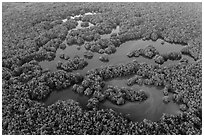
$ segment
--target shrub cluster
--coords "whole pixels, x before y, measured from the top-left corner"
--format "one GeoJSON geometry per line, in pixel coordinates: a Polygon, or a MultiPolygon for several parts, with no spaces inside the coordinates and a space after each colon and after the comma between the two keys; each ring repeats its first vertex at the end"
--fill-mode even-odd
{"type": "Polygon", "coordinates": [[[89,59],[93,58],[94,54],[90,51],[86,51],[85,53],[84,51],[84,57],[89,59]]]}
{"type": "Polygon", "coordinates": [[[171,52],[164,54],[160,54],[157,50],[153,45],[148,45],[146,48],[142,49],[137,49],[129,52],[127,55],[129,58],[142,56],[143,57],[151,59],[154,59],[155,63],[160,64],[162,64],[168,60],[173,60],[171,61],[177,60],[181,60],[182,56],[182,52],[184,55],[184,51],[185,47],[184,50],[183,48],[181,52],[171,52]]]}
{"type": "Polygon", "coordinates": [[[72,59],[67,59],[67,61],[63,63],[62,62],[58,62],[57,64],[57,68],[63,70],[67,71],[68,72],[72,72],[74,70],[82,69],[88,65],[88,62],[83,58],[78,57],[80,56],[76,56],[72,59]]]}
{"type": "Polygon", "coordinates": [[[112,86],[108,86],[108,87],[104,92],[104,93],[110,101],[118,105],[122,105],[125,104],[125,100],[130,101],[132,102],[137,101],[141,102],[147,99],[148,98],[145,92],[141,90],[137,90],[137,91],[130,88],[124,87],[120,87],[122,88],[112,86]]]}
{"type": "Polygon", "coordinates": [[[109,59],[108,55],[103,55],[99,57],[99,60],[103,62],[108,62],[109,60],[109,59]]]}

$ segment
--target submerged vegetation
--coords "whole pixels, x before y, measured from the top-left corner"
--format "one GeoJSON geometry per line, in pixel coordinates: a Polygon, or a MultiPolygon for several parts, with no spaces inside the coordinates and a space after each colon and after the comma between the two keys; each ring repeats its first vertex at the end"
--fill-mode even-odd
{"type": "Polygon", "coordinates": [[[2,133],[5,134],[77,134],[89,134],[93,135],[106,134],[126,134],[130,135],[167,134],[176,134],[189,135],[202,134],[202,49],[202,38],[201,3],[133,3],[2,3],[2,40],[2,133]],[[107,101],[108,101],[119,108],[130,103],[136,103],[139,105],[153,99],[147,91],[142,88],[144,86],[160,87],[162,95],[161,99],[166,106],[171,103],[176,104],[180,110],[178,114],[171,114],[165,113],[155,121],[145,118],[141,121],[134,121],[127,115],[108,107],[104,108],[100,107],[107,101]],[[59,100],[46,106],[46,101],[50,96],[54,92],[70,88],[66,92],[72,92],[87,97],[87,104],[81,104],[74,99],[59,100]],[[157,44],[158,40],[162,40],[160,43],[160,47],[170,44],[175,44],[182,46],[174,51],[167,49],[163,53],[157,44]],[[125,85],[118,86],[110,84],[110,81],[118,78],[125,79],[125,85]],[[129,41],[138,42],[136,41],[152,42],[143,46],[135,44],[132,46],[129,41]],[[43,62],[51,65],[46,70],[42,65],[43,62]],[[137,84],[140,88],[133,88],[137,84]],[[172,63],[168,64],[170,60],[172,63]]]}

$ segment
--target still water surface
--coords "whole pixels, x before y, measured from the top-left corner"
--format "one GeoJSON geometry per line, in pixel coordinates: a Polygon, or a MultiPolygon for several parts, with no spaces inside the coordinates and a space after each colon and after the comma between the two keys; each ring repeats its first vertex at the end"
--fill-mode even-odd
{"type": "MultiPolygon", "coordinates": [[[[172,102],[165,104],[163,103],[162,98],[163,97],[162,88],[157,88],[157,87],[133,85],[131,88],[136,89],[143,89],[149,96],[147,100],[143,102],[127,102],[121,106],[116,105],[107,100],[99,105],[100,108],[110,108],[116,111],[125,115],[132,121],[141,121],[145,118],[153,121],[157,121],[161,117],[163,113],[176,114],[180,113],[178,105],[172,102]]],[[[153,60],[142,57],[134,58],[129,58],[125,55],[134,49],[143,48],[151,44],[161,53],[166,53],[174,51],[180,51],[184,46],[177,44],[164,43],[163,45],[161,44],[162,40],[158,39],[157,41],[153,41],[149,40],[148,41],[138,40],[134,40],[126,42],[120,45],[117,49],[116,53],[109,55],[109,62],[102,62],[98,59],[102,54],[94,53],[93,59],[86,59],[88,65],[82,70],[77,70],[72,72],[78,72],[85,75],[87,71],[91,69],[96,68],[103,66],[113,65],[121,63],[125,63],[130,62],[135,59],[139,62],[145,62],[149,64],[155,64],[153,60]]],[[[84,46],[80,46],[80,49],[77,49],[78,45],[74,45],[70,46],[68,44],[65,50],[59,49],[57,50],[55,59],[51,61],[43,61],[39,63],[43,69],[49,68],[52,72],[57,70],[56,65],[58,61],[67,62],[59,58],[60,54],[64,53],[65,54],[72,58],[76,55],[81,56],[79,57],[84,57],[84,53],[86,50],[84,46]]],[[[49,106],[59,100],[63,100],[72,99],[79,102],[82,107],[86,109],[86,105],[89,98],[83,95],[80,95],[72,91],[70,88],[59,91],[55,91],[51,93],[51,94],[44,103],[49,106]]],[[[106,81],[106,85],[111,85],[121,87],[127,87],[126,83],[128,78],[118,78],[112,80],[106,81]]],[[[111,34],[114,33],[118,33],[120,29],[118,25],[117,28],[112,30],[112,33],[109,34],[101,35],[102,39],[110,38],[111,34]]],[[[169,61],[169,60],[163,64],[163,66],[176,64],[180,61],[169,61]]],[[[182,55],[182,58],[187,58],[191,64],[194,60],[190,57],[182,55]]],[[[78,26],[74,29],[83,29],[81,26],[81,21],[78,21],[78,26]]],[[[89,23],[89,27],[94,26],[93,24],[89,23]]],[[[84,15],[90,15],[94,13],[88,13],[84,15]]],[[[63,20],[64,22],[67,20],[63,20]]]]}
{"type": "MultiPolygon", "coordinates": [[[[176,115],[180,113],[179,106],[176,104],[171,100],[171,102],[167,104],[163,103],[162,97],[163,99],[162,87],[144,86],[133,85],[131,88],[136,89],[134,90],[143,89],[148,96],[148,99],[142,102],[130,102],[126,101],[125,105],[121,105],[119,106],[114,104],[107,100],[99,105],[100,110],[101,109],[112,109],[119,113],[121,113],[127,117],[129,119],[133,121],[137,121],[139,122],[146,118],[150,120],[155,121],[159,120],[163,113],[172,114],[176,115]]],[[[72,99],[78,102],[79,102],[82,107],[82,108],[87,109],[86,106],[87,103],[89,98],[86,96],[78,94],[72,91],[71,88],[70,88],[59,91],[52,92],[48,99],[45,102],[46,105],[50,105],[54,103],[59,100],[63,100],[72,99]]],[[[111,85],[121,87],[127,87],[126,82],[127,82],[127,78],[119,78],[111,80],[110,80],[106,82],[106,85],[111,85]]],[[[105,90],[107,86],[103,89],[104,90],[105,90]]],[[[170,96],[171,98],[171,93],[170,96]]]]}
{"type": "MultiPolygon", "coordinates": [[[[107,101],[102,104],[101,103],[101,108],[111,108],[116,111],[126,115],[126,117],[127,117],[133,121],[141,121],[145,118],[150,120],[155,121],[159,120],[163,113],[171,114],[175,114],[174,115],[181,113],[180,112],[178,105],[176,104],[171,100],[171,102],[167,104],[163,103],[163,95],[162,91],[163,89],[162,87],[144,86],[146,85],[141,86],[137,85],[133,85],[131,88],[136,89],[134,90],[140,89],[144,90],[147,95],[148,95],[148,99],[143,102],[126,102],[126,104],[121,106],[116,105],[112,103],[109,101],[107,101]]],[[[124,79],[119,78],[107,82],[109,86],[110,85],[121,87],[127,87],[126,82],[127,84],[127,80],[126,78],[124,79]]],[[[169,96],[172,97],[171,93],[169,96]]]]}
{"type": "MultiPolygon", "coordinates": [[[[135,58],[129,58],[125,55],[129,52],[135,49],[141,48],[145,48],[147,46],[151,44],[161,53],[167,53],[173,51],[180,51],[183,47],[182,45],[166,43],[163,45],[161,45],[161,41],[163,40],[157,40],[156,42],[150,41],[152,40],[147,41],[139,40],[132,40],[134,41],[129,41],[122,44],[117,49],[116,53],[109,55],[109,62],[101,62],[98,58],[102,55],[98,53],[94,53],[94,55],[92,59],[86,59],[87,63],[88,61],[88,66],[87,66],[82,70],[77,70],[73,72],[79,72],[83,74],[85,74],[88,70],[102,66],[115,65],[121,63],[125,63],[130,62],[135,59],[139,62],[145,62],[149,64],[155,64],[154,60],[153,59],[149,59],[139,56],[141,57],[135,58]]],[[[74,45],[68,46],[68,44],[65,50],[59,49],[57,50],[55,59],[51,61],[44,61],[40,62],[41,67],[44,69],[48,68],[49,69],[52,71],[56,71],[57,70],[56,65],[58,61],[66,62],[66,60],[60,59],[60,57],[59,56],[64,53],[64,54],[69,55],[70,58],[72,58],[76,55],[83,58],[84,53],[86,50],[82,44],[82,47],[81,45],[79,50],[77,49],[78,45],[74,45]]],[[[179,63],[179,61],[175,61],[167,60],[162,66],[177,64],[179,63]]],[[[184,57],[188,59],[190,63],[194,62],[193,58],[190,57],[185,55],[181,55],[183,59],[184,57]]]]}

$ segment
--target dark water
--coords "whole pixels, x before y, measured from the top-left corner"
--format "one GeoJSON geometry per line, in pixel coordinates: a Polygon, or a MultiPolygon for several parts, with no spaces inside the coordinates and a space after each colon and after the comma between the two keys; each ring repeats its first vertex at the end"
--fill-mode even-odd
{"type": "MultiPolygon", "coordinates": [[[[135,58],[129,58],[125,55],[129,52],[135,49],[142,48],[144,48],[150,44],[154,44],[152,45],[161,53],[165,53],[173,51],[180,51],[183,47],[182,45],[165,43],[164,45],[161,45],[161,41],[163,40],[157,40],[156,42],[150,41],[152,40],[147,41],[139,40],[132,40],[134,41],[129,41],[124,43],[118,47],[116,53],[114,54],[108,55],[109,57],[109,62],[101,62],[98,58],[102,55],[98,53],[94,53],[94,57],[91,59],[86,59],[88,63],[88,67],[87,65],[83,70],[78,70],[74,72],[79,72],[83,74],[84,74],[89,70],[95,68],[97,68],[103,66],[113,65],[121,63],[126,63],[131,61],[135,59],[139,62],[145,62],[151,64],[155,64],[154,60],[153,59],[149,59],[139,56],[141,57],[135,58]]],[[[77,55],[83,58],[84,53],[86,50],[83,45],[81,47],[80,45],[80,50],[77,49],[78,45],[74,45],[70,46],[67,45],[66,50],[58,49],[56,53],[56,58],[52,61],[44,61],[40,62],[40,64],[43,69],[48,68],[52,71],[56,71],[57,70],[56,65],[58,61],[66,62],[65,61],[67,60],[63,60],[59,58],[59,55],[63,53],[70,56],[70,58],[72,58],[76,55],[77,55]]],[[[167,60],[162,66],[177,64],[179,63],[179,61],[175,61],[167,60]]],[[[190,57],[185,55],[181,55],[183,59],[184,57],[188,59],[190,63],[194,62],[193,58],[190,57]]]]}
{"type": "Polygon", "coordinates": [[[61,91],[55,91],[51,93],[49,97],[44,101],[46,102],[44,102],[46,106],[53,104],[59,100],[63,100],[72,99],[80,103],[80,105],[84,108],[86,108],[86,105],[89,98],[83,95],[78,94],[74,92],[73,92],[71,88],[67,88],[69,89],[59,90],[61,91]]]}
{"type": "Polygon", "coordinates": [[[77,46],[79,45],[75,45],[69,46],[67,45],[66,49],[65,50],[59,49],[57,49],[56,54],[56,56],[54,60],[50,61],[43,61],[39,63],[43,69],[47,68],[51,70],[52,71],[56,71],[57,69],[56,64],[57,66],[58,61],[65,62],[67,61],[65,60],[60,58],[60,55],[63,54],[67,55],[71,58],[72,58],[77,55],[81,57],[83,57],[83,55],[86,50],[84,47],[85,46],[80,46],[80,50],[77,49],[77,46]]]}
{"type": "MultiPolygon", "coordinates": [[[[161,117],[163,113],[172,114],[176,115],[177,114],[181,113],[177,104],[173,103],[173,101],[167,104],[164,104],[162,99],[163,97],[162,89],[164,89],[160,87],[146,86],[133,85],[131,88],[136,89],[143,89],[146,93],[148,95],[148,99],[143,102],[126,102],[126,104],[119,106],[114,104],[109,101],[106,101],[99,107],[104,108],[110,108],[116,111],[126,115],[127,117],[133,121],[141,121],[145,118],[153,121],[157,121],[161,117]]],[[[127,87],[126,82],[127,84],[127,79],[123,79],[119,78],[121,79],[115,79],[107,82],[108,85],[111,85],[121,87],[127,87]]],[[[171,93],[169,96],[172,97],[171,93]]]]}
{"type": "MultiPolygon", "coordinates": [[[[176,115],[182,112],[179,110],[179,106],[176,104],[171,100],[171,102],[167,104],[164,104],[162,99],[163,95],[162,90],[164,88],[158,87],[159,88],[148,86],[142,86],[134,85],[130,88],[137,89],[143,89],[146,93],[148,95],[148,99],[143,102],[130,102],[126,101],[126,104],[119,106],[114,104],[107,100],[99,105],[100,110],[101,109],[112,109],[119,113],[121,113],[131,120],[133,121],[137,121],[139,122],[146,118],[150,120],[155,121],[159,120],[163,113],[172,114],[176,115]]],[[[56,91],[52,92],[48,99],[45,101],[45,105],[50,105],[54,103],[59,100],[64,100],[71,99],[75,100],[80,103],[81,106],[85,109],[89,98],[83,95],[78,94],[72,91],[71,88],[70,88],[59,91],[56,91]]],[[[110,80],[106,82],[106,86],[104,90],[106,89],[107,85],[111,85],[121,87],[127,87],[126,82],[127,82],[127,78],[121,79],[123,78],[118,78],[116,79],[110,80]]],[[[168,96],[172,97],[171,94],[168,96]]]]}

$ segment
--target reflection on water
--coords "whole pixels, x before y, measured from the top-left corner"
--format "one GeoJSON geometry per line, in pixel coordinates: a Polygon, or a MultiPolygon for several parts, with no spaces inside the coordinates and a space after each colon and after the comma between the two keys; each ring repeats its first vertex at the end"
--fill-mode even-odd
{"type": "MultiPolygon", "coordinates": [[[[83,15],[81,14],[73,16],[69,17],[72,19],[74,19],[80,17],[82,17],[88,15],[93,15],[98,14],[100,13],[92,12],[88,12],[83,15]]],[[[64,22],[65,22],[68,20],[66,19],[61,20],[64,22]]]]}

